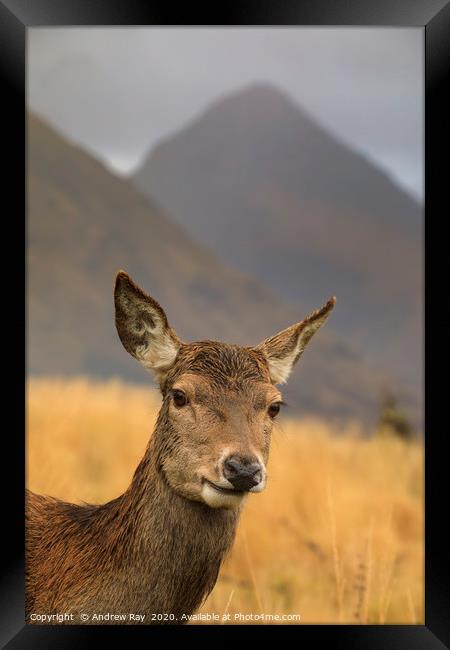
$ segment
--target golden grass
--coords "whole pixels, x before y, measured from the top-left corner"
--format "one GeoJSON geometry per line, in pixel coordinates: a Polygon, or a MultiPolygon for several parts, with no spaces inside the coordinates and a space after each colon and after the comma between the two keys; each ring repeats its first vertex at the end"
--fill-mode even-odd
{"type": "MultiPolygon", "coordinates": [[[[420,443],[406,443],[394,437],[365,438],[356,424],[335,436],[325,423],[311,419],[292,421],[281,418],[273,436],[268,487],[261,495],[249,495],[241,520],[235,546],[225,562],[214,590],[201,609],[203,613],[229,614],[233,623],[235,613],[301,614],[301,623],[424,623],[423,526],[423,449],[420,443]]],[[[125,490],[144,451],[160,405],[158,395],[149,389],[126,385],[118,381],[95,382],[80,378],[75,380],[31,379],[27,391],[27,485],[34,491],[77,502],[100,503],[115,497],[125,490]]]]}

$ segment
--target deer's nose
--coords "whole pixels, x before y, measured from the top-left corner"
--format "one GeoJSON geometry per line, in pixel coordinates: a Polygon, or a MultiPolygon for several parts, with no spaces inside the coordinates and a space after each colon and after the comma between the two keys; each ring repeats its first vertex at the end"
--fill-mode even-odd
{"type": "Polygon", "coordinates": [[[223,463],[223,475],[233,486],[236,490],[243,491],[248,491],[253,487],[259,484],[262,479],[262,468],[259,462],[255,462],[255,458],[250,458],[234,455],[225,459],[223,463]]]}

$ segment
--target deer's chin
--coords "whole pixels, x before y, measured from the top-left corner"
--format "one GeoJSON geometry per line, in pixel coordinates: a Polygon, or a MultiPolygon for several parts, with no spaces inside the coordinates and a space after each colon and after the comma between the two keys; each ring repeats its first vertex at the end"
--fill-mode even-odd
{"type": "Polygon", "coordinates": [[[239,508],[248,494],[245,492],[241,492],[229,489],[222,488],[209,481],[204,480],[201,492],[201,498],[210,508],[229,508],[234,509],[239,508]]]}

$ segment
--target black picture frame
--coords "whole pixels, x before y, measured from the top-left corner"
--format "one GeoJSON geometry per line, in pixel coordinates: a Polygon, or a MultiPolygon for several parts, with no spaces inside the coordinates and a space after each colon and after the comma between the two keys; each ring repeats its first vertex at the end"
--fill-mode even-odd
{"type": "Polygon", "coordinates": [[[448,516],[446,435],[446,382],[437,368],[442,362],[442,339],[431,344],[431,330],[433,318],[443,333],[446,324],[445,309],[448,298],[438,287],[438,279],[445,277],[446,241],[443,230],[448,202],[448,163],[441,164],[448,144],[450,108],[445,95],[450,45],[450,4],[445,0],[266,0],[225,3],[207,7],[188,3],[175,9],[170,3],[130,0],[0,0],[0,65],[2,84],[3,133],[6,146],[3,157],[7,162],[2,190],[3,206],[3,241],[14,261],[3,267],[3,304],[4,348],[11,352],[22,348],[25,332],[22,288],[26,286],[26,267],[24,254],[26,198],[25,116],[26,28],[40,26],[108,26],[121,25],[178,26],[301,25],[423,27],[425,47],[425,300],[425,376],[426,432],[425,436],[426,506],[425,625],[358,625],[240,626],[128,627],[38,626],[24,625],[24,487],[25,417],[18,417],[24,410],[22,365],[14,353],[3,395],[11,424],[3,427],[3,474],[10,470],[2,501],[2,542],[4,566],[0,588],[0,643],[8,649],[65,649],[91,647],[111,639],[117,644],[132,643],[131,647],[161,639],[173,640],[173,634],[192,640],[198,636],[207,640],[229,639],[236,631],[243,637],[259,632],[284,636],[288,632],[300,644],[325,643],[335,648],[436,649],[450,646],[450,583],[448,577],[448,540],[440,525],[448,516]]]}

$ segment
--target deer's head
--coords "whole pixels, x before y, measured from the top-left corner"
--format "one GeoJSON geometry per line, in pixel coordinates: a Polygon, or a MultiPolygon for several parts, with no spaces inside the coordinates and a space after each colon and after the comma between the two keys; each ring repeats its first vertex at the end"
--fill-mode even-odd
{"type": "Polygon", "coordinates": [[[158,436],[159,466],[171,488],[185,498],[203,502],[212,507],[238,508],[247,492],[262,492],[266,482],[266,470],[273,424],[283,402],[277,385],[286,382],[292,370],[312,336],[326,320],[335,303],[334,298],[302,321],[282,331],[255,347],[244,347],[213,341],[189,343],[182,342],[171,327],[161,306],[137,286],[125,272],[119,272],[116,279],[115,292],[116,325],[120,339],[128,352],[156,375],[164,399],[154,436],[158,436]]]}

